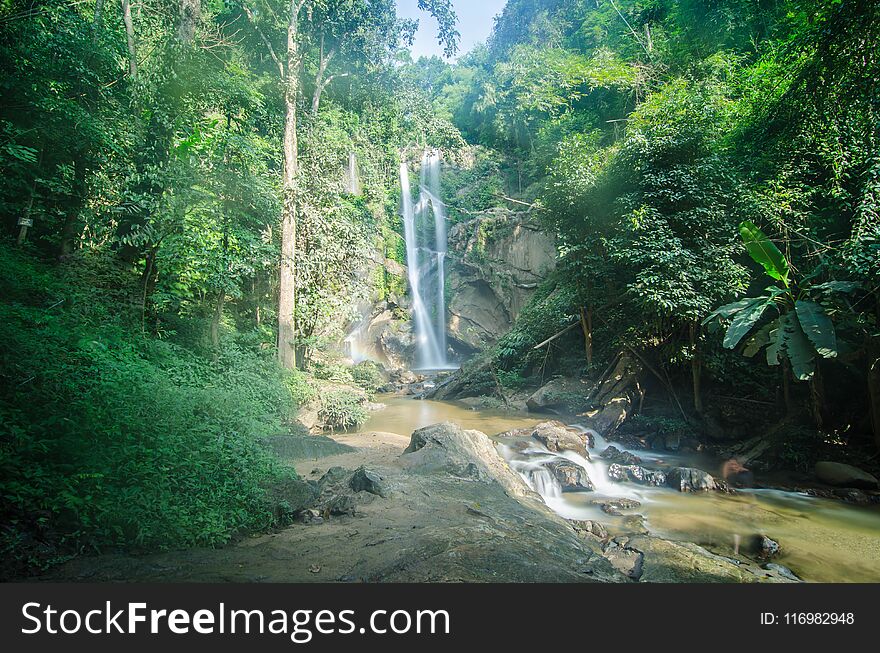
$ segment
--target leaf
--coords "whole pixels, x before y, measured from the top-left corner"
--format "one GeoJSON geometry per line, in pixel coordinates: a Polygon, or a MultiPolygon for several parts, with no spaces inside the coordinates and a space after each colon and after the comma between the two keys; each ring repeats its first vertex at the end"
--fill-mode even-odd
{"type": "Polygon", "coordinates": [[[743,310],[752,306],[757,299],[766,300],[770,297],[761,297],[759,298],[746,298],[720,307],[708,316],[701,324],[704,325],[719,317],[729,318],[743,310]]]}
{"type": "Polygon", "coordinates": [[[859,283],[846,281],[831,281],[820,284],[811,287],[810,290],[822,292],[835,292],[848,293],[853,292],[861,287],[859,283]]]}
{"type": "Polygon", "coordinates": [[[755,356],[761,349],[770,343],[770,336],[772,328],[775,322],[772,322],[767,324],[756,332],[747,342],[743,350],[743,355],[750,358],[755,356]]]}
{"type": "Polygon", "coordinates": [[[825,358],[832,358],[837,356],[837,344],[835,330],[832,322],[822,306],[815,302],[799,300],[795,302],[796,313],[803,331],[814,347],[816,352],[825,358]]]}
{"type": "Polygon", "coordinates": [[[740,234],[752,259],[763,266],[767,274],[771,277],[781,281],[788,287],[789,265],[784,255],[755,224],[749,221],[744,221],[740,226],[740,234]]]}
{"type": "Polygon", "coordinates": [[[745,308],[737,313],[726,333],[723,343],[724,347],[731,349],[735,348],[739,343],[751,330],[757,322],[763,315],[770,303],[766,297],[759,297],[751,300],[750,304],[745,308]]]}
{"type": "Polygon", "coordinates": [[[781,317],[775,323],[776,327],[770,331],[770,343],[766,351],[768,365],[778,365],[782,356],[788,359],[791,364],[793,374],[799,380],[809,380],[813,376],[815,369],[815,360],[814,351],[809,341],[804,333],[794,312],[790,312],[781,317]]]}

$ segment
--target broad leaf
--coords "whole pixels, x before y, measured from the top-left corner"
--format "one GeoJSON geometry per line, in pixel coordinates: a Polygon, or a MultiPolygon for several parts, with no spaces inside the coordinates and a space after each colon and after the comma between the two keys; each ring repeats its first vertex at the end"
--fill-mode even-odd
{"type": "Polygon", "coordinates": [[[740,226],[740,234],[752,259],[763,266],[767,274],[771,277],[781,281],[788,287],[789,265],[784,255],[755,224],[749,221],[744,221],[740,226]]]}
{"type": "Polygon", "coordinates": [[[705,325],[718,317],[729,318],[738,313],[753,306],[757,300],[762,300],[766,301],[770,297],[762,297],[758,298],[746,298],[720,307],[711,313],[701,324],[705,325]]]}
{"type": "Polygon", "coordinates": [[[768,365],[778,365],[783,356],[789,360],[794,376],[799,380],[809,380],[813,376],[815,369],[815,360],[814,351],[809,340],[804,333],[794,312],[790,312],[783,316],[773,323],[774,327],[769,334],[770,343],[766,351],[768,365]]]}
{"type": "Polygon", "coordinates": [[[855,282],[843,281],[831,281],[809,287],[811,291],[830,292],[850,293],[860,288],[860,284],[855,282]]]}
{"type": "Polygon", "coordinates": [[[766,297],[760,297],[752,300],[750,304],[745,308],[737,313],[728,329],[723,342],[724,347],[731,349],[735,348],[739,343],[751,330],[764,313],[770,304],[766,297]]]}
{"type": "Polygon", "coordinates": [[[755,356],[761,349],[769,344],[771,331],[776,322],[771,322],[760,329],[747,341],[743,350],[743,355],[750,358],[755,356]]]}
{"type": "Polygon", "coordinates": [[[825,358],[832,358],[837,356],[837,344],[835,330],[832,322],[822,306],[814,302],[798,300],[795,304],[795,308],[797,316],[804,333],[813,345],[816,352],[825,358]]]}

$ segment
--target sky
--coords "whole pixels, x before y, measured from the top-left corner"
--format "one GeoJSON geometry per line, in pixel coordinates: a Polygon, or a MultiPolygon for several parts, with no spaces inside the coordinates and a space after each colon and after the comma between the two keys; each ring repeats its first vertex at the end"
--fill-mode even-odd
{"type": "MultiPolygon", "coordinates": [[[[457,29],[461,34],[460,49],[457,57],[465,54],[478,44],[487,40],[494,25],[494,17],[502,11],[507,0],[453,0],[454,8],[459,20],[457,29]]],[[[405,18],[414,18],[419,20],[419,28],[412,50],[414,60],[423,56],[443,56],[443,48],[437,42],[437,21],[427,13],[418,10],[418,0],[396,0],[399,16],[405,18]]]]}

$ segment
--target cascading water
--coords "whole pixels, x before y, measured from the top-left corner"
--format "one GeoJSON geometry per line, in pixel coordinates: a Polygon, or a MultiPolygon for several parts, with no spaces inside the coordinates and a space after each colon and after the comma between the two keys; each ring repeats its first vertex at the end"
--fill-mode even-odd
{"type": "Polygon", "coordinates": [[[354,152],[350,152],[349,156],[348,167],[346,174],[345,184],[347,192],[352,195],[361,195],[362,190],[358,171],[356,154],[354,152]]]}
{"type": "Polygon", "coordinates": [[[440,197],[440,154],[435,151],[426,151],[422,159],[418,204],[413,202],[408,169],[405,162],[401,165],[400,176],[409,286],[411,295],[413,320],[417,349],[416,368],[431,370],[449,369],[456,366],[449,363],[447,351],[445,285],[445,260],[447,249],[446,208],[440,197]],[[433,217],[433,232],[424,228],[433,217]]]}

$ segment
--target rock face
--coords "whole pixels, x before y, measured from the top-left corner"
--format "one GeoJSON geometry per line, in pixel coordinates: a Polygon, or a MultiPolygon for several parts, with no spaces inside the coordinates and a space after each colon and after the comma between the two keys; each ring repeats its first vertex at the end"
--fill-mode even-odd
{"type": "Polygon", "coordinates": [[[717,489],[717,485],[713,477],[704,471],[694,468],[688,468],[681,467],[670,470],[667,474],[667,485],[682,492],[697,492],[708,491],[717,489]]]}
{"type": "Polygon", "coordinates": [[[495,208],[484,212],[474,219],[459,223],[451,228],[448,235],[449,250],[448,283],[449,336],[463,349],[474,351],[483,350],[507,332],[537,287],[555,267],[556,249],[554,237],[540,230],[526,213],[516,213],[503,208],[495,208]]]}
{"type": "Polygon", "coordinates": [[[560,483],[563,492],[590,491],[594,490],[594,486],[586,470],[582,467],[572,462],[565,460],[554,461],[546,465],[547,469],[553,474],[560,483]]]}
{"type": "Polygon", "coordinates": [[[816,463],[815,470],[816,475],[822,482],[839,487],[849,487],[863,489],[876,489],[878,486],[878,479],[872,475],[862,470],[850,465],[834,462],[825,461],[816,463]]]}

